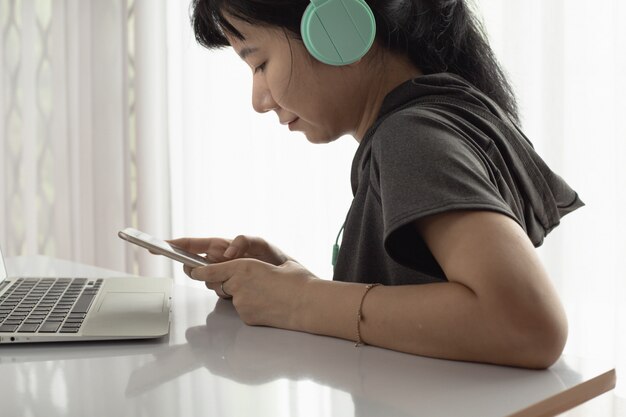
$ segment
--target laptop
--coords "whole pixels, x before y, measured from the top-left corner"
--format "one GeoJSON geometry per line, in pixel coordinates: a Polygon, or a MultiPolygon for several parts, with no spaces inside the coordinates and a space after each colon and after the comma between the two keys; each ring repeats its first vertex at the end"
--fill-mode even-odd
{"type": "Polygon", "coordinates": [[[100,340],[157,338],[169,334],[171,293],[173,280],[168,278],[128,277],[103,277],[99,278],[73,277],[8,277],[0,248],[0,344],[44,342],[60,342],[100,340]]]}

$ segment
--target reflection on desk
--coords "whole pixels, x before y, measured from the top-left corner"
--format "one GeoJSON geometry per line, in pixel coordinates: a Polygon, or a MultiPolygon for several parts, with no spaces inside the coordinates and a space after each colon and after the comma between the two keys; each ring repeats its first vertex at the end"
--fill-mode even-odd
{"type": "MultiPolygon", "coordinates": [[[[507,410],[526,407],[525,399],[532,396],[539,398],[562,390],[568,386],[561,378],[570,378],[569,385],[579,382],[581,376],[572,371],[557,374],[552,371],[541,372],[429,359],[366,346],[355,349],[351,343],[336,339],[274,329],[246,326],[234,315],[232,305],[227,301],[218,301],[215,310],[207,316],[206,324],[189,328],[186,333],[188,343],[175,346],[132,374],[127,393],[135,395],[177,377],[182,368],[187,372],[204,366],[210,373],[244,385],[262,385],[282,380],[295,381],[308,380],[317,385],[329,387],[352,395],[357,416],[378,416],[384,411],[385,415],[414,415],[418,404],[420,415],[437,416],[465,415],[470,408],[480,411],[488,398],[508,398],[505,402],[490,405],[495,415],[506,415],[507,410]],[[517,395],[511,396],[511,388],[517,395]],[[449,401],[455,398],[463,401],[449,401]]],[[[563,371],[568,365],[562,364],[563,371]]]]}
{"type": "MultiPolygon", "coordinates": [[[[230,301],[221,300],[199,283],[195,286],[175,285],[171,330],[168,336],[158,340],[10,345],[0,346],[0,401],[3,417],[24,416],[220,416],[278,417],[283,416],[375,416],[396,417],[405,416],[532,417],[554,415],[615,387],[615,374],[612,367],[564,358],[548,370],[540,371],[431,359],[368,346],[356,347],[349,341],[271,328],[246,326],[239,318],[230,301]]],[[[85,266],[80,272],[89,277],[121,274],[85,266]]],[[[48,260],[39,264],[52,266],[56,273],[65,274],[67,265],[48,260]]],[[[32,262],[20,262],[23,268],[38,267],[32,262]]]]}

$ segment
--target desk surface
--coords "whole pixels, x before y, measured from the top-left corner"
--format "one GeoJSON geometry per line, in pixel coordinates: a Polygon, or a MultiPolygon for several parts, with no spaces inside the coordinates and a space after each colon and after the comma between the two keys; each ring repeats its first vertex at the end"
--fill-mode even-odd
{"type": "MultiPolygon", "coordinates": [[[[230,301],[220,300],[203,287],[175,285],[170,334],[164,338],[146,341],[60,343],[0,346],[0,402],[3,416],[169,416],[256,416],[314,416],[318,417],[355,416],[503,417],[554,416],[615,387],[615,372],[612,367],[564,357],[548,370],[540,371],[431,359],[368,346],[357,348],[349,341],[270,328],[247,326],[240,321],[230,301]]],[[[125,275],[116,272],[43,257],[22,258],[7,260],[8,275],[79,275],[91,277],[125,275]]]]}

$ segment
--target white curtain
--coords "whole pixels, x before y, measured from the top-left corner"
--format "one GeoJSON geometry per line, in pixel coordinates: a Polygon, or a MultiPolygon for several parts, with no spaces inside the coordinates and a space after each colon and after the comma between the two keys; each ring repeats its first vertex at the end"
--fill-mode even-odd
{"type": "MultiPolygon", "coordinates": [[[[524,129],[544,159],[578,191],[586,206],[564,218],[561,225],[546,239],[540,254],[555,283],[567,309],[570,331],[565,353],[574,356],[607,360],[618,367],[618,374],[626,370],[626,307],[623,301],[626,297],[626,225],[622,212],[626,206],[626,127],[623,122],[626,105],[626,29],[626,4],[619,0],[601,0],[591,3],[580,0],[523,0],[480,0],[478,4],[491,40],[498,56],[510,75],[519,98],[524,129]]],[[[626,386],[619,376],[617,389],[581,409],[572,411],[570,415],[626,416],[626,386]]]]}
{"type": "Polygon", "coordinates": [[[0,0],[0,191],[0,240],[5,256],[44,254],[114,269],[161,275],[171,273],[171,264],[133,249],[116,236],[118,230],[131,225],[159,235],[170,235],[170,209],[166,102],[165,2],[142,0],[0,0]]]}
{"type": "MultiPolygon", "coordinates": [[[[626,105],[626,4],[619,0],[600,0],[592,4],[581,0],[476,0],[475,5],[484,22],[492,45],[510,77],[519,100],[524,130],[548,163],[575,188],[588,206],[564,218],[561,226],[552,232],[539,252],[567,308],[571,333],[564,353],[574,356],[600,358],[626,370],[626,308],[621,301],[626,297],[626,226],[620,212],[626,205],[626,128],[622,120],[626,105]]],[[[196,45],[188,21],[188,4],[169,4],[168,8],[170,88],[170,134],[172,145],[173,232],[178,235],[235,237],[238,233],[260,235],[275,243],[321,277],[331,278],[330,249],[350,203],[349,168],[357,143],[349,136],[325,147],[309,144],[303,135],[290,133],[278,124],[274,113],[258,115],[251,108],[251,73],[232,51],[209,52],[196,45]]],[[[626,416],[626,388],[620,383],[617,390],[567,415],[626,416]]]]}
{"type": "Polygon", "coordinates": [[[169,2],[168,6],[170,94],[170,126],[172,175],[173,231],[176,236],[215,236],[233,238],[239,234],[258,235],[275,244],[320,276],[328,279],[332,277],[332,248],[351,201],[349,178],[351,159],[358,145],[354,139],[347,137],[327,146],[313,146],[301,133],[291,134],[286,127],[279,125],[275,112],[259,115],[251,107],[251,71],[232,50],[209,52],[197,45],[190,27],[188,2],[169,2]]]}

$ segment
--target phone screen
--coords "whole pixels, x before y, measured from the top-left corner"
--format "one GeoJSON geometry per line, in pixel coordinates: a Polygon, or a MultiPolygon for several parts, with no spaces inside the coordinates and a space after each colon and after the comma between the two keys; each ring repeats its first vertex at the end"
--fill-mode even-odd
{"type": "Polygon", "coordinates": [[[181,262],[186,265],[193,267],[204,266],[209,264],[209,261],[205,258],[199,255],[191,253],[170,244],[162,240],[140,231],[133,228],[127,228],[117,234],[119,237],[130,242],[138,245],[157,253],[168,257],[174,260],[181,262]]]}

